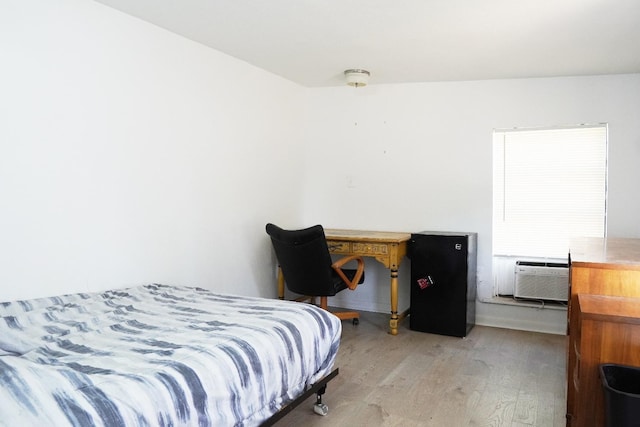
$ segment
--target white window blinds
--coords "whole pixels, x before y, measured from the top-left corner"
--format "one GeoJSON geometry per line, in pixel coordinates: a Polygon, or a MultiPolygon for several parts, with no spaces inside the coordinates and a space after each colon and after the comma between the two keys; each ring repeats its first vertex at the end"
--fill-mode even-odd
{"type": "Polygon", "coordinates": [[[566,258],[571,237],[577,236],[604,237],[606,229],[607,129],[606,125],[534,130],[504,130],[494,131],[493,148],[494,156],[493,255],[566,258]]]}

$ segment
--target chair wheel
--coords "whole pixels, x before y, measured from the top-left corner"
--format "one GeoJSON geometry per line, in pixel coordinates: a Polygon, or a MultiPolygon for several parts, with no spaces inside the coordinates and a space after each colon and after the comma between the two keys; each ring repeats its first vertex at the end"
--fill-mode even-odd
{"type": "Polygon", "coordinates": [[[327,405],[322,403],[315,403],[313,409],[315,413],[319,415],[324,416],[328,414],[329,409],[327,405]]]}
{"type": "Polygon", "coordinates": [[[359,320],[358,318],[354,318],[353,320],[352,318],[352,323],[355,327],[356,326],[359,324],[359,320]]]}

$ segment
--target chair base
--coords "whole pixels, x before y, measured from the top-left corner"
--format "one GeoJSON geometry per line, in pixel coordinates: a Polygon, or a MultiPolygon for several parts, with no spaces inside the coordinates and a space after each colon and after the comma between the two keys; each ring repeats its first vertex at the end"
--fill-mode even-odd
{"type": "Polygon", "coordinates": [[[341,320],[355,319],[359,319],[359,313],[357,312],[351,311],[348,311],[344,312],[331,312],[341,320]]]}
{"type": "Polygon", "coordinates": [[[359,313],[357,312],[349,311],[347,312],[331,312],[341,320],[346,320],[351,319],[354,326],[359,324],[359,313]]]}
{"type": "MultiPolygon", "coordinates": [[[[359,324],[359,313],[354,311],[345,311],[343,312],[332,312],[336,316],[341,320],[345,320],[352,319],[354,324],[359,324]]],[[[331,312],[328,307],[327,297],[322,296],[324,297],[320,297],[320,307],[323,309],[331,312]]]]}
{"type": "MultiPolygon", "coordinates": [[[[340,319],[343,320],[347,320],[351,319],[356,326],[359,322],[359,313],[355,311],[348,311],[334,312],[328,309],[328,300],[326,296],[322,296],[324,297],[320,297],[320,303],[318,306],[323,309],[330,312],[340,319]]],[[[303,302],[309,300],[311,304],[316,305],[315,296],[300,296],[292,301],[303,302]]]]}

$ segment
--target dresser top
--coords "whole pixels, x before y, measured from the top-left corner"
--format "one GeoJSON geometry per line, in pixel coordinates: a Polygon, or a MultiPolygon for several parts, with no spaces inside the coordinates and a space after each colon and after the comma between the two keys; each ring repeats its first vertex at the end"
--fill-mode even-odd
{"type": "Polygon", "coordinates": [[[636,267],[640,270],[640,239],[634,238],[579,238],[571,240],[570,249],[571,264],[585,264],[622,265],[636,267]]]}

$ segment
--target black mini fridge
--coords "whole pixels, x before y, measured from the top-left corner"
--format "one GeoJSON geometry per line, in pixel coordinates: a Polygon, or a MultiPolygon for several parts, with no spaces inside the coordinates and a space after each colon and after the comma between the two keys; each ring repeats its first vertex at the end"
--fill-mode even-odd
{"type": "Polygon", "coordinates": [[[410,329],[418,331],[460,337],[465,337],[475,324],[476,276],[477,254],[477,233],[445,232],[433,232],[426,231],[412,234],[408,249],[408,255],[411,261],[410,329]]]}

